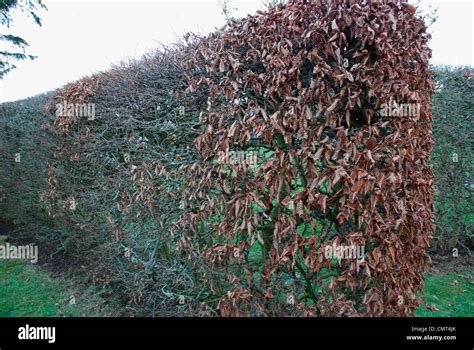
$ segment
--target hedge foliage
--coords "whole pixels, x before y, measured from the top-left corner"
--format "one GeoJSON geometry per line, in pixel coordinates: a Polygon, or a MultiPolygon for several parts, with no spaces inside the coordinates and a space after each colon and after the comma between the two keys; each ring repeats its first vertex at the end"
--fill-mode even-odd
{"type": "Polygon", "coordinates": [[[433,96],[433,115],[434,119],[433,130],[436,140],[432,158],[436,189],[436,233],[432,248],[434,252],[454,254],[453,249],[457,249],[457,253],[472,256],[474,247],[474,217],[472,208],[474,207],[474,180],[473,143],[472,118],[474,114],[474,71],[467,67],[435,67],[433,71],[437,87],[433,96]]]}
{"type": "Polygon", "coordinates": [[[191,71],[189,92],[208,94],[208,109],[200,111],[204,129],[194,141],[201,160],[190,167],[190,177],[184,187],[186,212],[179,222],[183,234],[180,245],[203,271],[203,281],[221,297],[217,306],[222,315],[308,315],[353,316],[409,315],[417,305],[416,293],[422,289],[422,272],[428,261],[427,251],[433,231],[433,178],[428,161],[433,143],[431,128],[431,94],[434,86],[428,66],[429,53],[425,23],[413,14],[413,6],[393,2],[317,1],[296,1],[275,7],[267,13],[232,22],[226,29],[196,43],[194,55],[184,64],[191,71]],[[242,150],[257,152],[260,161],[252,167],[211,161],[222,153],[242,150]],[[328,247],[364,247],[365,259],[342,259],[328,254],[328,247]],[[399,111],[398,105],[414,108],[399,111]],[[394,102],[397,106],[396,114],[391,112],[394,102]]]}
{"type": "MultiPolygon", "coordinates": [[[[410,5],[389,1],[370,2],[338,0],[329,5],[321,1],[293,1],[234,22],[204,38],[190,36],[182,43],[71,84],[50,94],[0,106],[0,182],[7,194],[0,206],[2,218],[29,226],[29,232],[46,247],[86,264],[88,278],[122,296],[131,315],[268,315],[297,315],[350,316],[411,315],[418,302],[416,295],[422,288],[422,272],[428,261],[427,250],[434,232],[432,175],[429,158],[433,144],[430,116],[446,103],[436,98],[431,109],[431,94],[434,88],[429,67],[426,27],[410,5]],[[327,247],[364,247],[363,260],[328,257],[327,247]],[[393,102],[416,107],[398,115],[386,112],[393,102]],[[65,112],[71,105],[83,108],[94,115],[78,115],[65,112]],[[244,156],[232,162],[228,154],[244,156]],[[21,162],[15,162],[15,153],[21,154],[21,162]]],[[[438,176],[436,199],[450,208],[456,205],[438,176]]],[[[433,129],[448,140],[454,129],[433,129]]],[[[434,169],[447,161],[435,152],[434,169]]],[[[451,228],[463,233],[464,225],[451,228]]],[[[442,232],[436,242],[445,240],[442,232]]]]}

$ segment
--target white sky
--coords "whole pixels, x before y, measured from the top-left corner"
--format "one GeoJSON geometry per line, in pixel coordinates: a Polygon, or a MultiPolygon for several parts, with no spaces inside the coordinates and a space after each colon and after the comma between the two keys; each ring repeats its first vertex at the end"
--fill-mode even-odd
{"type": "MultiPolygon", "coordinates": [[[[18,68],[10,72],[0,83],[0,103],[20,99],[57,88],[83,76],[107,69],[113,64],[125,59],[138,57],[142,54],[155,48],[162,43],[172,43],[189,31],[206,34],[225,24],[225,19],[217,0],[167,0],[128,1],[112,0],[93,1],[43,0],[49,11],[39,11],[44,26],[38,27],[32,19],[21,13],[14,15],[12,26],[8,29],[2,28],[0,33],[15,34],[24,38],[30,45],[27,53],[39,56],[36,60],[15,62],[18,68]]],[[[433,50],[432,64],[465,65],[474,66],[473,29],[474,7],[473,0],[443,1],[420,0],[420,7],[424,12],[432,8],[438,8],[438,20],[430,28],[433,38],[430,45],[433,50]]],[[[234,16],[241,17],[264,8],[263,0],[229,0],[234,16]]]]}

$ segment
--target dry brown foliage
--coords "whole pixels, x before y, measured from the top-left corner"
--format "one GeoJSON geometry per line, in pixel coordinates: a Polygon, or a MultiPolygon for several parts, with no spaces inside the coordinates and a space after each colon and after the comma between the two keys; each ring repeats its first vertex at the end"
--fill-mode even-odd
{"type": "Polygon", "coordinates": [[[428,161],[433,143],[430,108],[433,85],[428,67],[429,51],[424,22],[415,16],[411,5],[389,1],[293,1],[239,21],[233,21],[225,28],[202,40],[193,41],[195,53],[187,62],[189,93],[209,96],[207,107],[199,112],[204,131],[194,140],[201,160],[188,168],[192,176],[183,188],[186,211],[179,222],[182,232],[180,247],[204,270],[203,279],[220,299],[218,307],[221,314],[227,316],[260,315],[387,316],[411,315],[417,304],[416,294],[422,290],[422,272],[429,258],[426,253],[433,231],[433,210],[432,173],[428,161]],[[258,166],[223,164],[216,161],[218,154],[231,150],[255,150],[260,154],[258,166]],[[334,245],[365,246],[365,261],[327,259],[325,248],[334,245]],[[382,116],[381,108],[393,100],[400,104],[417,104],[420,108],[418,115],[382,116]],[[252,252],[256,245],[261,247],[262,259],[256,258],[252,252]]]}

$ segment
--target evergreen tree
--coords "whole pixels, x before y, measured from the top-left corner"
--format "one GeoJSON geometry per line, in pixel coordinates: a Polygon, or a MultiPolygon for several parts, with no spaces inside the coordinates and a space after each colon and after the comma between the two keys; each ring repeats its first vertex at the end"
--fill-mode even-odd
{"type": "MultiPolygon", "coordinates": [[[[34,59],[37,57],[25,53],[26,47],[30,45],[26,42],[22,37],[10,34],[0,34],[0,41],[4,43],[0,51],[0,80],[8,73],[17,67],[11,62],[26,59],[34,59]],[[10,45],[11,49],[6,48],[10,45]]],[[[41,25],[41,20],[37,14],[39,9],[47,9],[41,0],[0,0],[0,25],[4,28],[9,28],[12,22],[12,10],[18,10],[27,13],[28,16],[32,17],[36,24],[41,25]]]]}

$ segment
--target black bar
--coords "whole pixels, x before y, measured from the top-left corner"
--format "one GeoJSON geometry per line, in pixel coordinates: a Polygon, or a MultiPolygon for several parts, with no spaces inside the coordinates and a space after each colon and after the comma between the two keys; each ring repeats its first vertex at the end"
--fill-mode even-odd
{"type": "Polygon", "coordinates": [[[347,345],[362,344],[366,347],[376,344],[379,349],[387,346],[396,345],[413,348],[432,348],[437,347],[453,349],[462,349],[461,345],[472,350],[474,346],[473,318],[0,318],[0,350],[43,347],[48,348],[63,348],[67,345],[92,346],[101,342],[123,345],[129,342],[136,344],[147,344],[155,338],[170,336],[180,340],[184,337],[195,336],[230,336],[234,337],[247,336],[269,336],[274,337],[289,336],[295,338],[310,336],[316,344],[320,341],[347,345]],[[55,343],[50,343],[46,340],[18,339],[19,329],[27,325],[31,327],[55,327],[55,343]],[[424,339],[408,340],[406,336],[455,336],[457,339],[424,339]]]}

